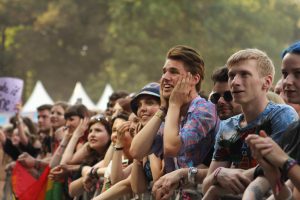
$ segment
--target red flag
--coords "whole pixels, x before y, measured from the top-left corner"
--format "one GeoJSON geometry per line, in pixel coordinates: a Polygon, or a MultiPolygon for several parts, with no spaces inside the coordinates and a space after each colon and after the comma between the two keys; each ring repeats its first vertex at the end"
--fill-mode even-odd
{"type": "Polygon", "coordinates": [[[46,191],[47,187],[47,181],[50,170],[49,166],[46,167],[41,175],[37,180],[32,177],[26,170],[24,167],[17,163],[16,168],[17,166],[16,174],[13,171],[13,176],[11,177],[15,177],[15,175],[19,176],[17,178],[13,178],[13,185],[18,186],[14,190],[15,193],[18,194],[17,196],[19,200],[44,200],[45,198],[46,191]],[[21,185],[22,183],[24,187],[19,186],[21,185]]]}
{"type": "Polygon", "coordinates": [[[12,183],[12,187],[14,192],[17,198],[18,197],[22,195],[36,180],[19,162],[16,162],[16,164],[12,172],[12,177],[11,175],[12,183]]]}

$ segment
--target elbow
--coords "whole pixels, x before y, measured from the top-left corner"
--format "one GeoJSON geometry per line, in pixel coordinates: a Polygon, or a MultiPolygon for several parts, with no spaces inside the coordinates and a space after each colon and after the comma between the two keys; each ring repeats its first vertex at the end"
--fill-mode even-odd
{"type": "Polygon", "coordinates": [[[124,178],[116,176],[112,176],[111,174],[110,178],[111,184],[114,185],[124,179],[124,178]]]}
{"type": "Polygon", "coordinates": [[[168,157],[176,157],[178,155],[179,149],[178,147],[170,145],[164,145],[164,155],[168,157]]]}
{"type": "Polygon", "coordinates": [[[75,198],[78,194],[75,189],[71,186],[70,185],[69,189],[68,193],[69,191],[69,195],[71,198],[75,198]]]}
{"type": "Polygon", "coordinates": [[[142,159],[144,157],[138,152],[140,151],[138,151],[133,147],[132,146],[134,145],[131,145],[129,152],[133,159],[137,159],[138,160],[142,159]]]}

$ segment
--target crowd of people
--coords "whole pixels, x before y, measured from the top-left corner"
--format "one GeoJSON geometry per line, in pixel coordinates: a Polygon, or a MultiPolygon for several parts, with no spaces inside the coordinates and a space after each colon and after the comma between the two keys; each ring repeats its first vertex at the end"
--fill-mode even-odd
{"type": "Polygon", "coordinates": [[[57,102],[52,105],[42,105],[37,108],[38,122],[36,126],[29,118],[21,116],[21,105],[16,105],[16,115],[10,119],[10,126],[0,127],[0,141],[2,149],[8,158],[6,168],[7,177],[4,188],[3,199],[20,198],[23,194],[16,192],[12,178],[15,169],[21,167],[38,181],[45,174],[49,182],[59,189],[59,195],[54,191],[44,199],[91,199],[95,200],[130,199],[156,200],[177,199],[191,200],[196,199],[210,200],[225,199],[259,200],[264,199],[300,199],[300,168],[298,164],[300,157],[300,123],[299,118],[300,106],[300,40],[282,52],[281,77],[277,84],[273,84],[275,68],[273,63],[266,53],[258,49],[249,49],[239,50],[229,57],[225,65],[214,71],[211,77],[213,84],[212,91],[207,97],[200,92],[205,70],[204,61],[199,52],[188,46],[178,45],[168,51],[159,82],[149,83],[133,95],[123,91],[116,92],[111,95],[105,111],[101,112],[88,110],[83,104],[68,105],[64,102],[57,102]]]}

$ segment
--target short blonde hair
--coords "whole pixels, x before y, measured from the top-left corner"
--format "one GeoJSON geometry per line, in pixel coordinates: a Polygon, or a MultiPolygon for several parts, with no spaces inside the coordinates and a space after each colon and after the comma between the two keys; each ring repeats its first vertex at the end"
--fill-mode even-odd
{"type": "Polygon", "coordinates": [[[260,76],[264,77],[270,75],[272,75],[272,80],[274,77],[275,73],[275,69],[274,65],[272,61],[267,55],[266,53],[258,49],[245,49],[237,52],[230,56],[228,60],[226,65],[230,68],[235,65],[241,62],[248,60],[256,60],[257,62],[257,68],[260,75],[260,76]]]}
{"type": "Polygon", "coordinates": [[[267,95],[268,100],[273,102],[277,104],[285,104],[285,103],[281,96],[275,93],[276,92],[269,91],[268,90],[267,95]]]}

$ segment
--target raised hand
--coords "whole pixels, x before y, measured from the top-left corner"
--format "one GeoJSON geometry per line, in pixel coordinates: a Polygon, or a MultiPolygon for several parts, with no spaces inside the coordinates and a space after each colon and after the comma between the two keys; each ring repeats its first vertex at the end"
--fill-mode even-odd
{"type": "Polygon", "coordinates": [[[75,136],[79,137],[83,136],[85,131],[87,130],[89,121],[89,118],[85,117],[84,119],[81,119],[79,124],[76,128],[73,134],[75,136]]]}
{"type": "Polygon", "coordinates": [[[117,130],[117,136],[116,145],[119,146],[123,147],[124,137],[126,132],[129,132],[130,124],[132,123],[129,121],[127,121],[123,123],[117,130]]]}
{"type": "Polygon", "coordinates": [[[190,72],[188,72],[187,75],[181,77],[178,81],[172,92],[169,100],[169,104],[174,104],[180,106],[180,107],[185,104],[191,101],[192,97],[191,97],[193,85],[192,84],[192,76],[190,72]]]}

